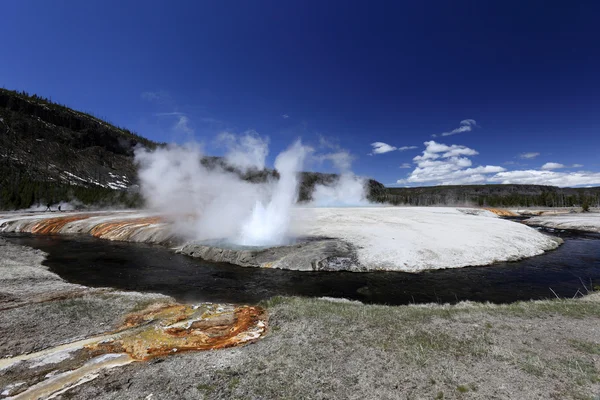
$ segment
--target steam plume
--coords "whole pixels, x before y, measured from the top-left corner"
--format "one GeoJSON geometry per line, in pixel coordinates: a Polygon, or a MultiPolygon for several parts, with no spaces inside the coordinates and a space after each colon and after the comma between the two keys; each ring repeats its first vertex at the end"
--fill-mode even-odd
{"type": "MultiPolygon", "coordinates": [[[[298,173],[302,168],[308,149],[299,141],[276,158],[275,166],[280,175],[280,180],[270,180],[261,184],[254,184],[243,180],[236,174],[226,170],[219,164],[210,167],[203,164],[201,148],[195,144],[180,146],[174,145],[150,151],[143,149],[136,150],[136,160],[139,164],[140,187],[149,207],[172,221],[178,234],[189,240],[224,240],[231,243],[247,245],[278,245],[287,241],[290,221],[290,210],[297,200],[298,186],[298,173]]],[[[229,149],[225,158],[232,165],[245,169],[257,169],[265,166],[265,158],[268,153],[267,141],[254,134],[249,134],[239,138],[231,135],[222,138],[229,149]]]]}
{"type": "MultiPolygon", "coordinates": [[[[185,239],[199,241],[224,241],[234,244],[250,246],[271,246],[289,243],[292,211],[297,201],[299,185],[299,174],[309,154],[316,160],[331,162],[341,172],[341,176],[331,185],[317,185],[313,194],[313,204],[319,206],[332,206],[365,205],[365,181],[350,172],[352,158],[348,152],[338,148],[336,152],[315,155],[312,148],[305,146],[299,140],[276,157],[275,166],[280,179],[271,178],[262,183],[251,183],[242,179],[238,173],[232,172],[221,163],[202,163],[203,155],[200,146],[196,144],[181,146],[172,145],[152,151],[137,149],[135,156],[138,163],[141,192],[150,207],[172,222],[177,233],[185,239]]],[[[226,132],[217,138],[218,143],[227,148],[225,159],[227,167],[233,166],[242,174],[252,170],[263,171],[268,153],[268,140],[251,131],[240,137],[226,132]]]]}

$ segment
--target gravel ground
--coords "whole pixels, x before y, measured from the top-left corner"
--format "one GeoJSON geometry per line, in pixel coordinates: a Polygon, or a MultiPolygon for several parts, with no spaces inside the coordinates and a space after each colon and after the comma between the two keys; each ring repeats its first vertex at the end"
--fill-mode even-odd
{"type": "MultiPolygon", "coordinates": [[[[454,306],[440,305],[390,307],[327,299],[275,298],[263,304],[269,310],[269,334],[257,343],[232,349],[178,354],[101,371],[97,378],[61,394],[56,398],[139,399],[231,399],[347,399],[600,399],[600,294],[594,293],[582,299],[527,302],[504,305],[462,303],[454,306]]],[[[68,284],[39,265],[43,255],[36,251],[0,241],[0,351],[3,356],[27,353],[93,335],[118,325],[125,313],[156,301],[170,301],[163,296],[116,292],[68,284]]],[[[17,376],[0,370],[0,393],[19,381],[17,376]]]]}

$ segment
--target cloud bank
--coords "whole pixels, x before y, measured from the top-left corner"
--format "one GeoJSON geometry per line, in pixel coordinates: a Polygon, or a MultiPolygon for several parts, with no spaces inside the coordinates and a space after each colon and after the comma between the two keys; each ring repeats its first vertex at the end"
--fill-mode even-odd
{"type": "MultiPolygon", "coordinates": [[[[596,185],[600,184],[600,173],[587,171],[567,172],[559,172],[553,170],[567,168],[564,164],[552,162],[545,163],[539,170],[532,169],[507,171],[503,166],[485,165],[474,166],[471,157],[479,154],[476,150],[460,145],[448,145],[429,141],[424,143],[425,149],[422,154],[413,158],[416,167],[406,178],[397,180],[397,184],[410,186],[423,185],[450,185],[473,184],[528,184],[549,185],[562,187],[573,186],[596,185]]],[[[520,158],[536,158],[540,153],[523,153],[520,158]]],[[[581,164],[574,164],[571,168],[580,168],[581,164]]]]}

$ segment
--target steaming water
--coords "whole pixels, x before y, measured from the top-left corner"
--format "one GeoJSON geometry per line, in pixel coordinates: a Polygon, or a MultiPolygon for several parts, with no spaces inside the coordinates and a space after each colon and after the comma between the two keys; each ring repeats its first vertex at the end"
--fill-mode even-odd
{"type": "MultiPolygon", "coordinates": [[[[201,162],[203,155],[200,145],[169,146],[151,151],[138,149],[135,155],[140,167],[139,176],[141,192],[150,208],[171,222],[176,232],[190,242],[225,237],[229,242],[244,246],[272,246],[290,243],[291,211],[297,201],[299,186],[299,175],[308,156],[313,155],[314,150],[297,141],[277,156],[274,165],[280,179],[257,183],[249,183],[220,164],[206,165],[201,162]]],[[[344,205],[366,205],[365,194],[365,181],[349,172],[351,156],[347,152],[340,151],[332,154],[319,154],[318,158],[332,160],[343,172],[338,181],[328,186],[317,185],[314,192],[315,204],[323,206],[344,205]]],[[[242,173],[261,171],[265,166],[265,158],[268,153],[268,140],[253,133],[240,136],[225,133],[220,136],[220,140],[228,149],[225,160],[242,173]]]]}
{"type": "Polygon", "coordinates": [[[141,244],[106,241],[89,237],[34,236],[17,234],[5,235],[12,242],[40,249],[49,254],[45,263],[54,272],[71,282],[97,287],[114,287],[120,289],[163,293],[174,297],[181,301],[214,301],[252,303],[278,295],[292,295],[318,297],[324,296],[350,298],[367,303],[398,304],[438,302],[454,302],[462,300],[485,301],[500,303],[555,297],[550,288],[560,296],[571,297],[578,291],[586,292],[582,282],[589,288],[600,283],[600,234],[574,234],[565,232],[556,234],[565,239],[565,243],[558,249],[540,256],[512,263],[501,263],[490,266],[431,271],[415,274],[396,272],[353,273],[347,272],[304,272],[240,267],[226,264],[213,264],[174,253],[166,248],[141,244]]]}
{"type": "Polygon", "coordinates": [[[281,176],[276,183],[270,200],[265,207],[261,201],[257,201],[247,222],[243,224],[240,237],[235,241],[239,244],[249,246],[271,246],[280,245],[289,241],[288,234],[291,216],[291,210],[296,202],[298,194],[298,173],[302,168],[307,151],[298,140],[294,145],[278,156],[275,162],[275,167],[281,176]]]}
{"type": "Polygon", "coordinates": [[[343,173],[340,177],[337,183],[331,186],[320,185],[316,185],[313,195],[313,200],[312,205],[319,207],[353,207],[370,205],[366,197],[366,192],[365,187],[366,183],[364,179],[357,177],[350,173],[343,173]]]}

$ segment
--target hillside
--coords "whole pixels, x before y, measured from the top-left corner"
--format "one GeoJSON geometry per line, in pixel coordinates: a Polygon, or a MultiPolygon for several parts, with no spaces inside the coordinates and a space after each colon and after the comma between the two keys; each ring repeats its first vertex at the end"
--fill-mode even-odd
{"type": "Polygon", "coordinates": [[[35,95],[0,89],[0,209],[25,208],[39,202],[54,202],[76,198],[85,203],[119,202],[129,206],[137,202],[136,195],[128,196],[116,189],[125,189],[136,181],[136,170],[133,163],[133,150],[138,143],[153,149],[157,144],[131,132],[108,123],[88,114],[77,111],[35,95]]]}
{"type": "MultiPolygon", "coordinates": [[[[76,200],[85,204],[104,206],[116,205],[139,207],[142,201],[135,189],[137,174],[133,156],[134,148],[139,144],[151,149],[163,144],[151,141],[126,129],[115,126],[92,115],[69,108],[38,96],[4,89],[0,89],[0,209],[23,209],[33,205],[76,200]]],[[[219,166],[252,182],[261,182],[271,177],[278,178],[277,171],[270,170],[242,173],[227,165],[219,157],[206,157],[202,162],[209,167],[219,166]]],[[[337,179],[337,175],[312,172],[303,172],[300,190],[300,201],[310,200],[314,185],[318,183],[330,183],[337,179]]],[[[383,193],[385,187],[372,179],[369,184],[370,193],[383,193]]]]}

